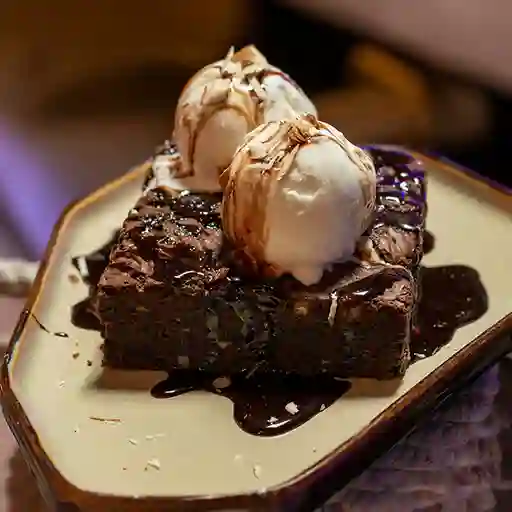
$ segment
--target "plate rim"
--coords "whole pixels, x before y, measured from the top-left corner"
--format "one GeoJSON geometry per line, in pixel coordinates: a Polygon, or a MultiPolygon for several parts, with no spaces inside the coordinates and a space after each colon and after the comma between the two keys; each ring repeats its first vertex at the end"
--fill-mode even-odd
{"type": "MultiPolygon", "coordinates": [[[[388,450],[405,435],[426,415],[512,349],[512,311],[505,316],[438,367],[386,409],[355,435],[312,466],[289,480],[259,493],[225,495],[151,496],[129,497],[106,494],[102,495],[78,488],[64,477],[56,468],[42,446],[11,386],[9,366],[16,347],[30,315],[31,310],[42,290],[53,250],[66,223],[81,207],[94,202],[121,186],[141,178],[147,165],[146,161],[82,199],[72,203],[65,208],[54,227],[34,283],[7,347],[0,372],[0,401],[5,418],[26,460],[35,474],[42,495],[48,503],[55,504],[56,497],[100,511],[109,511],[113,506],[128,510],[137,509],[195,511],[219,510],[234,507],[238,510],[278,510],[284,506],[300,511],[312,510],[324,502],[365,469],[374,460],[388,450]]],[[[408,152],[418,159],[436,166],[447,173],[486,188],[506,199],[512,198],[512,190],[442,157],[388,145],[372,145],[371,147],[408,152]]]]}

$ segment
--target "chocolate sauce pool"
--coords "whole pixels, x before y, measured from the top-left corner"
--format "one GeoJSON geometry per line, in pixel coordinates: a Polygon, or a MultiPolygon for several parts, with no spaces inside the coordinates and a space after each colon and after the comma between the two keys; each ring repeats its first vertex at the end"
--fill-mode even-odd
{"type": "MultiPolygon", "coordinates": [[[[172,398],[191,391],[199,390],[216,393],[233,401],[234,419],[241,429],[253,435],[272,436],[285,433],[304,423],[329,406],[350,389],[351,382],[324,377],[307,379],[296,377],[273,375],[261,375],[239,376],[229,380],[225,377],[216,378],[195,371],[173,371],[165,380],[157,384],[150,392],[156,398],[172,398]]],[[[475,269],[460,265],[440,267],[421,267],[418,276],[421,293],[418,307],[416,324],[412,332],[411,348],[414,360],[430,356],[450,340],[458,328],[476,320],[484,314],[487,308],[487,295],[475,269]]],[[[388,151],[383,152],[369,148],[379,170],[376,216],[375,222],[413,231],[423,229],[425,202],[425,192],[423,172],[420,168],[416,169],[411,156],[405,153],[388,151]]],[[[84,279],[93,291],[106,265],[113,241],[90,256],[74,259],[74,264],[83,274],[84,279]]],[[[100,329],[98,321],[91,312],[90,301],[86,300],[73,308],[73,322],[80,327],[91,329],[100,329]]],[[[425,253],[434,247],[434,237],[428,233],[425,237],[425,253]]]]}
{"type": "Polygon", "coordinates": [[[417,311],[416,324],[413,330],[411,341],[411,353],[416,360],[432,355],[451,340],[456,330],[461,327],[477,320],[487,311],[488,305],[487,295],[477,271],[472,268],[461,265],[435,267],[420,267],[419,279],[421,295],[417,311]]]}
{"type": "Polygon", "coordinates": [[[287,432],[302,424],[329,406],[351,388],[350,381],[325,378],[317,378],[305,379],[297,377],[272,375],[260,376],[240,376],[232,378],[223,377],[212,379],[200,373],[180,370],[169,374],[168,378],[154,386],[150,393],[156,398],[172,398],[187,392],[197,390],[209,391],[228,398],[233,402],[234,419],[241,429],[250,434],[264,436],[273,436],[287,432]]]}
{"type": "MultiPolygon", "coordinates": [[[[225,378],[214,379],[199,372],[176,371],[160,382],[150,392],[156,398],[171,398],[196,390],[204,390],[224,396],[233,402],[234,419],[241,429],[251,434],[263,436],[273,436],[287,432],[304,423],[329,406],[350,389],[350,381],[322,378],[312,379],[278,376],[240,376],[230,381],[225,378]]],[[[476,270],[466,266],[454,265],[437,267],[421,267],[419,274],[421,297],[418,308],[417,323],[412,335],[411,350],[415,360],[430,356],[451,340],[457,329],[480,318],[487,310],[487,295],[476,270]]],[[[84,258],[89,267],[87,280],[93,285],[92,278],[100,279],[99,260],[106,266],[109,251],[103,248],[100,254],[84,258]]],[[[79,304],[73,319],[77,325],[96,329],[97,321],[93,315],[79,304]]]]}
{"type": "MultiPolygon", "coordinates": [[[[228,398],[233,402],[234,418],[241,429],[251,434],[263,436],[272,436],[284,433],[304,423],[333,403],[351,388],[348,380],[320,379],[303,379],[295,377],[264,376],[239,377],[225,387],[218,387],[213,379],[199,374],[179,371],[169,374],[167,379],[157,384],[150,392],[156,398],[171,398],[190,391],[199,390],[210,391],[228,398]]],[[[451,340],[457,329],[480,318],[487,310],[487,295],[476,271],[470,267],[455,265],[438,267],[422,267],[419,274],[422,291],[421,299],[419,303],[417,324],[413,331],[411,343],[411,350],[415,361],[430,356],[451,340]]]]}

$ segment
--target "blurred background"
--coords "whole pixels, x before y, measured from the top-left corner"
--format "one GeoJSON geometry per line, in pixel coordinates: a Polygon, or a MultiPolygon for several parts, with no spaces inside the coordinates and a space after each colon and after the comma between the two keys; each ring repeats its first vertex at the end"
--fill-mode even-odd
{"type": "Polygon", "coordinates": [[[512,4],[506,0],[441,0],[426,2],[364,0],[227,0],[147,1],[119,0],[25,0],[21,2],[3,1],[0,8],[0,256],[20,256],[35,259],[41,255],[54,223],[64,206],[145,159],[172,132],[174,104],[187,78],[200,67],[224,56],[230,45],[256,44],[272,63],[284,69],[306,90],[318,107],[322,119],[335,125],[356,143],[394,143],[439,152],[490,177],[512,185],[508,157],[510,134],[512,78],[512,38],[509,34],[512,4]]]}

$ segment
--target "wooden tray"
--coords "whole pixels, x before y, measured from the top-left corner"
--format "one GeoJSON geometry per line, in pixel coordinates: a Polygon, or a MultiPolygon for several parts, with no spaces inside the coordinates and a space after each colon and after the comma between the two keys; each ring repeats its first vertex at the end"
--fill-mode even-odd
{"type": "Polygon", "coordinates": [[[7,353],[2,375],[2,405],[8,422],[36,476],[45,499],[59,510],[84,512],[202,510],[246,511],[311,510],[362,470],[415,424],[417,419],[512,348],[512,272],[512,196],[451,164],[415,153],[429,171],[429,207],[428,228],[436,237],[435,249],[424,258],[427,266],[463,264],[477,269],[489,296],[489,309],[479,320],[458,330],[451,341],[433,356],[412,365],[402,382],[384,383],[365,380],[354,381],[351,390],[333,405],[293,432],[275,438],[262,438],[243,433],[233,421],[229,400],[199,391],[166,401],[152,399],[147,389],[164,376],[157,372],[109,372],[110,390],[96,385],[101,372],[100,334],[75,328],[70,322],[70,307],[87,296],[87,288],[78,279],[70,257],[95,251],[109,239],[139,195],[143,175],[137,169],[69,208],[57,226],[27,306],[19,321],[7,353]],[[36,318],[52,332],[66,332],[69,337],[59,337],[42,329],[36,318]]]}

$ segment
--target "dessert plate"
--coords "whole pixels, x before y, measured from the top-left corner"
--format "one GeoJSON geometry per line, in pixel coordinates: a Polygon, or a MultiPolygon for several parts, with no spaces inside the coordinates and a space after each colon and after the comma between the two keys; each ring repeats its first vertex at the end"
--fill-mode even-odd
{"type": "MultiPolygon", "coordinates": [[[[98,332],[80,329],[71,323],[71,307],[87,297],[88,290],[71,261],[74,256],[91,253],[109,240],[139,196],[144,176],[138,168],[67,209],[57,226],[31,296],[17,326],[4,362],[1,384],[5,416],[39,482],[42,493],[50,505],[64,511],[128,511],[217,510],[230,511],[313,510],[412,428],[417,419],[512,348],[512,275],[509,270],[512,253],[512,195],[447,162],[415,153],[428,169],[428,227],[436,242],[423,261],[428,269],[442,267],[449,279],[438,282],[439,305],[454,298],[450,280],[463,266],[472,268],[468,275],[478,275],[488,295],[488,306],[475,321],[447,334],[447,343],[433,354],[413,363],[402,381],[357,380],[343,397],[299,428],[279,437],[257,437],[244,432],[233,422],[232,403],[224,397],[198,391],[167,400],[153,399],[148,390],[166,376],[157,372],[104,371],[101,367],[101,338],[98,332]]],[[[441,307],[437,329],[446,328],[446,318],[441,307]]]]}

